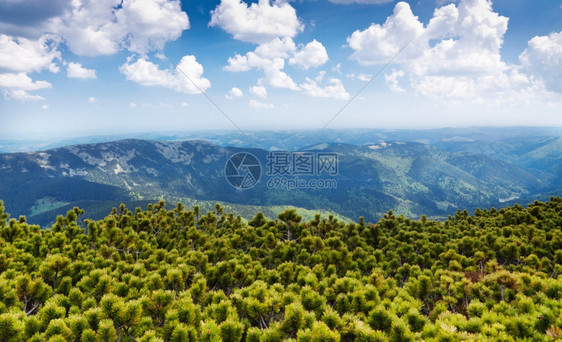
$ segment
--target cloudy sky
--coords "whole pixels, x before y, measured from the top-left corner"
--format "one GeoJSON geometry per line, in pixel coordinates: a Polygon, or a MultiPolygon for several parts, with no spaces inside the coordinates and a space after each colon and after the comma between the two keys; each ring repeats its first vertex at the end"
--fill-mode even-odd
{"type": "Polygon", "coordinates": [[[178,131],[204,129],[243,129],[306,128],[310,129],[355,127],[416,128],[453,126],[522,125],[562,126],[562,6],[559,0],[426,0],[397,2],[390,0],[200,0],[0,0],[0,134],[2,138],[58,137],[133,132],[178,131]]]}

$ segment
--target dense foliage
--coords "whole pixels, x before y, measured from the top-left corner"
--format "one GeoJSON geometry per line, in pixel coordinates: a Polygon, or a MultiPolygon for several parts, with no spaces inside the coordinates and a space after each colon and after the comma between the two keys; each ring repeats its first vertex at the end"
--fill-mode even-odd
{"type": "Polygon", "coordinates": [[[202,215],[198,207],[188,210],[181,204],[169,211],[163,202],[130,212],[123,204],[101,221],[81,221],[82,210],[75,208],[47,229],[27,224],[25,218],[9,219],[0,201],[0,341],[380,341],[458,341],[512,340],[545,341],[562,339],[562,198],[553,198],[547,203],[535,202],[527,208],[517,205],[499,210],[478,210],[472,215],[460,211],[446,221],[414,220],[395,216],[390,210],[377,224],[357,223],[346,224],[333,218],[317,218],[305,223],[294,210],[286,210],[273,222],[259,213],[248,223],[216,206],[216,210],[202,215]]]}

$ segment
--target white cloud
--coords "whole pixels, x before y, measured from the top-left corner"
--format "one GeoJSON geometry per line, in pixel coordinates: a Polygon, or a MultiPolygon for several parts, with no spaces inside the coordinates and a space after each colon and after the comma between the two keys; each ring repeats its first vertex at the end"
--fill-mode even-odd
{"type": "Polygon", "coordinates": [[[296,49],[296,47],[292,39],[288,38],[276,38],[268,42],[260,45],[253,51],[249,52],[244,56],[237,54],[235,56],[228,59],[228,64],[224,69],[228,71],[237,72],[249,71],[253,68],[263,69],[270,68],[271,64],[275,64],[277,66],[284,67],[284,59],[288,58],[296,49]],[[282,66],[279,60],[283,61],[282,66]]]}
{"type": "Polygon", "coordinates": [[[349,98],[350,96],[345,89],[341,80],[336,78],[329,79],[326,85],[322,86],[323,80],[326,72],[320,72],[319,76],[314,79],[306,78],[306,82],[300,86],[307,95],[315,97],[327,98],[331,98],[339,100],[344,100],[349,98]]]}
{"type": "Polygon", "coordinates": [[[115,10],[114,8],[120,2],[116,0],[103,0],[99,1],[89,0],[84,1],[72,1],[68,10],[60,17],[56,19],[53,25],[53,31],[63,37],[67,45],[74,54],[78,55],[89,56],[108,55],[116,53],[119,50],[121,41],[127,36],[126,26],[122,23],[117,22],[116,14],[123,9],[115,10]]]}
{"type": "Polygon", "coordinates": [[[28,91],[31,91],[53,87],[50,82],[44,81],[33,81],[29,76],[22,72],[20,73],[8,73],[0,74],[0,89],[3,89],[4,96],[22,101],[31,100],[43,100],[43,96],[29,94],[28,91]]]}
{"type": "Polygon", "coordinates": [[[258,56],[265,59],[283,58],[286,59],[296,50],[296,46],[294,42],[291,38],[283,37],[285,38],[276,38],[268,42],[261,44],[255,49],[254,53],[258,56]]]}
{"type": "Polygon", "coordinates": [[[393,70],[392,73],[384,75],[386,84],[392,92],[403,92],[406,90],[399,86],[398,78],[404,77],[406,73],[402,70],[393,70]]]}
{"type": "Polygon", "coordinates": [[[87,69],[83,67],[82,66],[82,65],[78,63],[71,62],[68,64],[67,71],[67,76],[71,78],[92,79],[93,79],[97,78],[95,69],[87,69]]]}
{"type": "Polygon", "coordinates": [[[47,104],[43,105],[40,107],[44,110],[47,110],[49,107],[49,105],[45,105],[47,104]]]}
{"type": "Polygon", "coordinates": [[[272,3],[268,0],[261,0],[248,6],[245,2],[238,0],[223,0],[212,12],[212,18],[209,25],[222,28],[236,39],[247,42],[259,44],[255,49],[243,55],[239,53],[228,59],[228,64],[223,69],[232,72],[244,72],[254,69],[263,70],[264,77],[258,81],[259,85],[266,84],[274,88],[281,88],[299,91],[301,87],[283,70],[287,61],[291,64],[296,65],[305,70],[325,64],[329,60],[325,47],[319,42],[315,40],[297,48],[293,40],[296,35],[304,29],[297,16],[295,10],[287,1],[277,0],[272,3]]]}
{"type": "Polygon", "coordinates": [[[23,73],[10,73],[0,74],[0,88],[18,89],[25,90],[36,90],[45,88],[49,88],[53,85],[46,81],[33,81],[29,76],[22,72],[23,73]]]}
{"type": "Polygon", "coordinates": [[[352,74],[347,74],[346,77],[353,79],[357,79],[364,82],[368,82],[372,80],[373,76],[374,75],[361,73],[360,74],[350,73],[352,74]]]}
{"type": "MultiPolygon", "coordinates": [[[[224,67],[225,70],[235,72],[241,72],[250,70],[254,68],[263,70],[264,74],[264,81],[268,83],[271,86],[277,88],[284,88],[294,90],[299,90],[299,88],[292,78],[283,71],[285,65],[285,61],[282,57],[271,58],[272,54],[265,58],[261,53],[262,49],[258,48],[252,52],[248,52],[245,56],[236,55],[228,60],[229,64],[224,67]]],[[[265,51],[271,52],[273,50],[265,49],[265,51]]],[[[278,50],[279,53],[283,51],[278,50]]]]}
{"type": "MultiPolygon", "coordinates": [[[[186,13],[181,10],[180,0],[74,0],[62,5],[57,1],[57,9],[41,17],[34,25],[23,23],[20,32],[32,35],[38,32],[36,28],[26,29],[26,25],[41,26],[43,32],[51,32],[36,39],[30,39],[0,34],[0,72],[39,72],[45,69],[55,73],[60,70],[55,61],[61,59],[61,54],[57,47],[62,40],[74,54],[92,56],[113,54],[124,48],[142,55],[156,47],[150,45],[150,39],[161,47],[167,42],[179,38],[184,30],[189,28],[189,20],[186,13]]],[[[77,63],[69,63],[67,71],[68,76],[76,78],[96,78],[95,70],[86,69],[77,63]]],[[[39,99],[40,96],[28,94],[25,89],[4,89],[4,94],[21,100],[39,99]]],[[[20,13],[24,5],[19,6],[15,0],[8,6],[10,10],[20,13]]]]}
{"type": "Polygon", "coordinates": [[[45,100],[45,98],[41,96],[37,95],[33,95],[24,90],[20,89],[15,89],[13,90],[3,90],[4,96],[10,98],[11,98],[22,101],[26,101],[31,100],[31,101],[38,100],[45,100]]]}
{"type": "Polygon", "coordinates": [[[123,11],[119,13],[123,16],[117,18],[124,20],[130,36],[128,40],[130,51],[143,53],[154,48],[150,43],[150,39],[161,48],[168,41],[172,41],[177,39],[181,36],[182,32],[190,27],[189,20],[187,14],[181,10],[181,2],[178,0],[132,0],[123,2],[123,11]]]}
{"type": "Polygon", "coordinates": [[[95,97],[89,97],[88,100],[89,103],[94,103],[98,101],[95,97]]]}
{"type": "Polygon", "coordinates": [[[292,78],[282,70],[284,67],[284,59],[277,58],[272,61],[264,67],[265,79],[271,87],[289,89],[297,91],[299,88],[292,78]]]}
{"type": "Polygon", "coordinates": [[[304,29],[297,16],[296,11],[289,3],[282,1],[276,1],[272,4],[267,0],[261,0],[257,3],[252,3],[249,7],[244,1],[236,0],[222,0],[220,4],[211,12],[211,17],[210,26],[217,26],[229,33],[236,39],[247,42],[259,44],[268,42],[275,38],[282,37],[288,37],[292,38],[304,29]]]}
{"type": "MultiPolygon", "coordinates": [[[[365,30],[361,31],[357,30],[347,39],[348,44],[354,51],[351,58],[356,60],[363,65],[369,65],[385,63],[393,56],[397,54],[404,45],[411,39],[420,35],[424,32],[423,24],[419,22],[418,17],[413,14],[408,4],[404,2],[399,2],[395,7],[393,15],[389,17],[383,25],[373,24],[365,30]]],[[[414,55],[419,55],[423,50],[424,44],[419,40],[415,40],[403,52],[401,59],[414,55]]]]}
{"type": "Polygon", "coordinates": [[[237,54],[233,57],[229,57],[228,60],[228,65],[223,68],[224,70],[234,72],[242,72],[251,70],[252,67],[250,63],[247,55],[245,56],[239,55],[241,54],[237,54]]]}
{"type": "Polygon", "coordinates": [[[253,99],[251,100],[250,100],[249,104],[252,108],[265,109],[270,109],[274,108],[274,105],[272,104],[266,104],[253,99]]]}
{"type": "Polygon", "coordinates": [[[187,107],[190,105],[186,102],[182,102],[181,105],[183,107],[187,107]]]}
{"type": "Polygon", "coordinates": [[[294,54],[294,56],[288,61],[292,65],[296,65],[300,67],[305,70],[307,70],[312,67],[318,67],[325,64],[329,60],[328,55],[326,49],[323,44],[314,39],[313,41],[309,43],[294,54]]]}
{"type": "Polygon", "coordinates": [[[10,36],[4,34],[0,34],[0,70],[4,69],[8,71],[22,72],[38,72],[44,69],[47,69],[53,72],[58,72],[58,68],[53,61],[61,58],[60,52],[56,50],[58,42],[53,36],[45,35],[36,40],[31,40],[23,38],[18,38],[10,36]]]}
{"type": "Polygon", "coordinates": [[[228,99],[234,99],[232,98],[242,97],[243,95],[243,94],[242,90],[236,87],[233,87],[228,93],[228,94],[224,96],[228,99]]]}
{"type": "Polygon", "coordinates": [[[133,102],[130,102],[129,105],[130,108],[136,108],[137,106],[137,104],[133,102]]]}
{"type": "Polygon", "coordinates": [[[86,0],[82,1],[71,1],[71,7],[61,16],[53,20],[52,31],[62,36],[73,53],[80,55],[92,56],[113,54],[123,47],[130,51],[143,54],[154,49],[150,42],[151,38],[157,45],[162,46],[167,42],[178,39],[184,30],[189,28],[189,20],[187,14],[181,10],[181,4],[179,0],[86,0]]]}
{"type": "Polygon", "coordinates": [[[147,86],[162,86],[178,92],[182,92],[190,94],[197,94],[208,89],[211,85],[210,81],[202,76],[204,70],[202,65],[197,62],[194,56],[189,55],[182,58],[176,69],[161,70],[157,65],[143,58],[139,58],[135,63],[126,63],[120,67],[120,71],[125,74],[128,80],[147,86]]]}
{"type": "MultiPolygon", "coordinates": [[[[450,4],[436,9],[426,28],[414,15],[406,2],[396,4],[393,15],[389,16],[383,25],[373,24],[365,30],[354,32],[348,39],[349,45],[354,51],[351,57],[364,65],[382,64],[388,62],[404,45],[410,39],[415,38],[394,61],[401,66],[401,71],[395,71],[385,76],[386,85],[393,91],[404,90],[398,84],[398,78],[406,77],[414,91],[421,95],[436,99],[449,99],[455,101],[467,99],[473,102],[494,101],[501,99],[505,101],[523,96],[533,96],[545,90],[538,81],[520,72],[520,67],[502,62],[500,51],[507,28],[508,18],[501,16],[492,9],[491,2],[486,0],[461,0],[458,5],[450,4]]],[[[528,51],[521,56],[522,64],[531,59],[531,42],[528,51]]],[[[555,48],[551,53],[560,54],[555,48]]],[[[561,69],[554,66],[553,72],[561,69]]]]}
{"type": "Polygon", "coordinates": [[[453,77],[449,76],[439,76],[429,75],[414,81],[413,85],[419,94],[429,97],[442,100],[462,100],[468,98],[473,98],[477,96],[477,85],[475,80],[469,77],[461,77],[457,76],[453,77]]]}
{"type": "Polygon", "coordinates": [[[62,59],[60,53],[57,49],[59,43],[55,36],[45,35],[36,40],[12,37],[4,34],[0,34],[0,71],[7,71],[4,73],[0,73],[0,89],[3,90],[4,96],[16,99],[21,101],[32,100],[44,100],[42,96],[29,94],[28,91],[52,87],[51,83],[44,81],[34,81],[26,74],[32,72],[40,72],[44,69],[54,73],[59,72],[59,68],[54,61],[62,59]]]}
{"type": "Polygon", "coordinates": [[[268,95],[267,90],[264,86],[252,86],[249,91],[254,95],[261,98],[265,99],[268,95]]]}
{"type": "Polygon", "coordinates": [[[528,42],[528,46],[519,57],[519,59],[525,71],[543,80],[547,87],[558,92],[562,92],[562,31],[557,33],[552,33],[548,36],[536,36],[528,42]]]}

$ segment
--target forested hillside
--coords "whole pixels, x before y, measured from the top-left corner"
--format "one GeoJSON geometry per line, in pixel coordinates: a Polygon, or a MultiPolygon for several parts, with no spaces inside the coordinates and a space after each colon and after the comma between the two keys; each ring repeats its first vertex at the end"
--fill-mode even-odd
{"type": "Polygon", "coordinates": [[[304,222],[292,209],[281,213],[275,221],[267,220],[260,212],[246,224],[238,216],[226,213],[219,204],[213,212],[201,213],[198,207],[186,208],[181,204],[167,209],[164,202],[131,211],[122,205],[100,221],[82,220],[83,211],[77,208],[58,218],[53,226],[45,229],[27,224],[25,217],[9,219],[0,201],[0,341],[419,341],[514,341],[550,341],[562,338],[562,198],[552,198],[548,203],[535,202],[527,208],[518,205],[498,210],[459,211],[446,221],[412,220],[388,212],[378,223],[345,223],[329,217],[304,222]]]}
{"type": "MultiPolygon", "coordinates": [[[[536,154],[533,172],[498,157],[459,151],[447,152],[424,143],[391,141],[360,145],[337,143],[323,143],[292,152],[277,151],[277,156],[268,150],[223,147],[202,141],[164,142],[141,140],[123,140],[96,144],[70,146],[41,152],[0,154],[0,195],[9,211],[16,216],[25,215],[31,223],[51,224],[58,214],[64,214],[75,206],[86,209],[89,219],[102,219],[107,211],[99,214],[100,208],[112,207],[116,203],[131,203],[141,201],[157,202],[161,198],[171,203],[181,202],[208,201],[250,206],[292,206],[317,211],[330,211],[346,217],[355,218],[362,216],[371,221],[378,220],[390,207],[398,214],[413,218],[426,214],[432,218],[445,218],[458,210],[497,206],[505,201],[548,194],[560,194],[557,173],[559,168],[550,169],[539,165],[559,165],[552,162],[562,158],[562,145],[552,149],[551,154],[536,154]],[[241,191],[228,183],[225,166],[230,158],[238,153],[251,153],[261,164],[261,176],[254,187],[241,191]],[[290,161],[292,154],[338,156],[334,172],[320,172],[311,165],[312,174],[293,172],[295,168],[290,161]],[[283,153],[287,156],[287,164],[273,162],[283,153]],[[331,186],[312,187],[309,182],[318,180],[331,186]],[[283,186],[296,181],[304,181],[304,186],[294,187],[283,186]],[[275,171],[284,167],[285,173],[275,171]]],[[[244,218],[251,219],[255,211],[248,215],[240,210],[235,211],[244,218]]]]}

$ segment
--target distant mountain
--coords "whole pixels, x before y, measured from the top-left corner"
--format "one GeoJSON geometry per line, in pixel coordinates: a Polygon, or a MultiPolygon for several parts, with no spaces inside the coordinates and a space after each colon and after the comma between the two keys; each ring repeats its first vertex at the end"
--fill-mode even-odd
{"type": "Polygon", "coordinates": [[[424,143],[391,141],[359,145],[340,143],[324,143],[297,149],[293,152],[273,152],[263,149],[219,146],[205,141],[155,141],[130,139],[112,142],[67,146],[39,152],[0,154],[0,198],[6,202],[7,211],[17,215],[26,214],[31,222],[75,205],[95,209],[122,202],[141,204],[162,199],[170,202],[181,201],[192,203],[203,201],[208,204],[217,201],[240,205],[264,208],[289,205],[314,210],[324,210],[354,219],[363,216],[374,222],[390,208],[396,213],[414,217],[424,214],[434,217],[445,217],[460,208],[472,208],[495,205],[517,198],[552,191],[552,183],[559,178],[560,164],[553,164],[562,149],[557,145],[541,145],[516,157],[515,152],[506,155],[478,154],[467,148],[451,147],[449,152],[424,143]],[[252,188],[254,178],[250,177],[253,166],[242,161],[248,153],[255,157],[261,166],[260,178],[252,188]],[[236,178],[224,172],[240,172],[240,187],[247,183],[248,189],[242,190],[234,187],[228,182],[236,178]],[[321,165],[328,167],[333,156],[337,156],[336,168],[317,172],[321,165]],[[241,153],[232,165],[226,163],[236,153],[241,153]],[[272,171],[288,171],[287,175],[272,171]],[[303,183],[295,189],[296,182],[303,183]]]}
{"type": "MultiPolygon", "coordinates": [[[[459,148],[463,150],[469,146],[477,146],[486,147],[488,151],[496,150],[504,147],[508,150],[515,146],[523,145],[534,140],[557,138],[562,138],[562,127],[472,127],[469,128],[409,129],[373,129],[369,128],[336,130],[332,129],[316,130],[264,130],[256,131],[246,130],[242,132],[235,130],[184,131],[172,132],[153,132],[90,136],[73,138],[40,140],[6,140],[0,139],[0,153],[26,152],[50,149],[72,145],[98,143],[130,139],[136,139],[162,141],[174,141],[203,140],[224,147],[258,148],[268,150],[287,150],[291,151],[326,142],[333,142],[357,145],[364,145],[376,143],[383,141],[395,141],[418,142],[433,145],[444,150],[459,148]]],[[[484,153],[484,151],[472,151],[476,153],[484,153]]]]}
{"type": "Polygon", "coordinates": [[[558,136],[531,136],[524,138],[509,138],[486,141],[480,140],[457,142],[440,142],[435,144],[436,147],[446,151],[455,152],[466,152],[485,155],[511,163],[529,171],[548,183],[554,188],[558,188],[562,187],[562,137],[558,136]]]}

